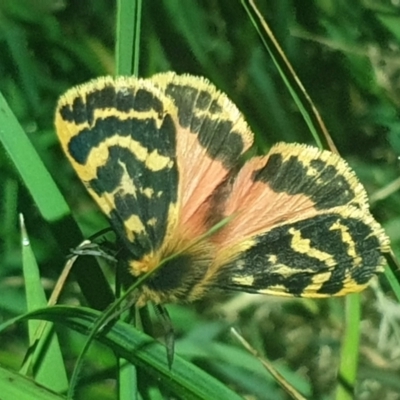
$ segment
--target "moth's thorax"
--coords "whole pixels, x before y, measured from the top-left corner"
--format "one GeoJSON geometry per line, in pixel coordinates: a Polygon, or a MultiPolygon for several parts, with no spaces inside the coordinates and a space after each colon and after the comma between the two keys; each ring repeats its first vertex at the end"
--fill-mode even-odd
{"type": "Polygon", "coordinates": [[[156,304],[176,302],[189,302],[195,300],[201,296],[207,288],[209,276],[215,259],[215,252],[214,245],[209,241],[203,240],[198,242],[188,243],[184,247],[180,246],[180,251],[176,250],[160,251],[147,255],[140,260],[130,260],[128,263],[131,274],[137,277],[147,272],[154,271],[139,289],[139,294],[138,305],[141,306],[150,301],[156,304]]]}

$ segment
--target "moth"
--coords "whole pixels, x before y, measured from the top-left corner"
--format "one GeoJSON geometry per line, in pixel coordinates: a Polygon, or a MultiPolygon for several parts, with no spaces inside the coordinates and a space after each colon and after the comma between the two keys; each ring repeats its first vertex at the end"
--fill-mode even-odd
{"type": "Polygon", "coordinates": [[[305,145],[280,143],[274,145],[266,155],[244,160],[244,156],[253,143],[253,134],[241,113],[229,98],[204,78],[167,72],[145,79],[133,77],[102,77],[69,90],[59,99],[54,123],[63,149],[77,174],[102,211],[108,218],[124,249],[123,256],[130,273],[135,277],[154,271],[139,289],[137,305],[143,305],[149,301],[158,304],[195,301],[215,289],[233,290],[274,295],[319,298],[344,295],[364,289],[375,275],[383,270],[384,262],[383,253],[389,252],[389,239],[370,213],[365,190],[347,163],[336,154],[305,145]]]}

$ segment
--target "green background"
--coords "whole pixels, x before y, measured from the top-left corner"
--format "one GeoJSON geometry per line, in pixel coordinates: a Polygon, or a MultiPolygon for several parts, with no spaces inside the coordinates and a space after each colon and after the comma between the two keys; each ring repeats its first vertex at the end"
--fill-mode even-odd
{"type": "MultiPolygon", "coordinates": [[[[302,1],[277,0],[260,2],[260,9],[321,114],[339,151],[355,170],[370,195],[372,212],[390,235],[394,251],[398,249],[400,230],[399,156],[400,152],[400,8],[387,1],[302,1]]],[[[108,225],[88,195],[62,153],[54,131],[53,118],[57,99],[67,88],[98,76],[115,73],[116,3],[106,0],[67,1],[35,0],[3,0],[0,5],[0,90],[64,196],[85,238],[108,225]]],[[[315,399],[333,398],[337,384],[336,379],[343,326],[343,299],[315,301],[240,295],[236,297],[209,298],[195,305],[169,307],[177,337],[177,351],[241,393],[259,398],[286,399],[272,379],[260,373],[257,362],[240,348],[229,333],[229,326],[235,325],[260,353],[281,366],[292,382],[315,399]]],[[[262,154],[276,141],[314,143],[306,124],[239,1],[225,0],[203,1],[153,0],[144,2],[141,29],[139,75],[145,77],[167,70],[204,76],[229,95],[242,111],[257,137],[257,151],[262,154]]],[[[40,269],[43,286],[49,294],[64,264],[68,248],[78,244],[82,238],[42,214],[21,180],[13,159],[0,146],[0,317],[3,321],[27,310],[22,271],[18,213],[23,213],[34,253],[40,269]],[[59,244],[65,234],[65,244],[59,244]]],[[[392,301],[389,284],[381,278],[381,287],[363,293],[357,398],[383,399],[400,392],[398,363],[393,358],[400,348],[399,326],[389,312],[399,312],[399,305],[392,301]]],[[[115,398],[112,352],[99,350],[89,354],[77,398],[115,398]]],[[[3,333],[0,345],[0,365],[18,369],[27,345],[26,328],[19,323],[3,333]]],[[[82,338],[60,329],[60,338],[68,372],[82,345],[82,338]]],[[[85,300],[72,279],[63,296],[63,302],[74,305],[85,300]]],[[[163,328],[155,318],[155,335],[163,337],[163,328]]],[[[112,280],[112,268],[105,266],[106,277],[112,280]]],[[[82,274],[91,282],[91,274],[83,270],[82,274]]],[[[1,126],[0,130],[7,133],[8,126],[1,126]]]]}

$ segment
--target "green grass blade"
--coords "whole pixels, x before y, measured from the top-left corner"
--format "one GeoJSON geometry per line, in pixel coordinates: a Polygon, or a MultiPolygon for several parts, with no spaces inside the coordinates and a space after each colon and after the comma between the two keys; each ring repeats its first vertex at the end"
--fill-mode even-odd
{"type": "Polygon", "coordinates": [[[345,324],[345,333],[342,340],[340,355],[339,378],[338,386],[336,394],[336,400],[351,400],[355,398],[350,388],[354,388],[357,376],[359,352],[360,332],[360,323],[361,313],[360,294],[354,294],[348,295],[345,300],[346,307],[345,312],[346,319],[345,324]]]}
{"type": "MultiPolygon", "coordinates": [[[[116,75],[132,75],[139,76],[140,33],[141,29],[142,5],[142,0],[118,0],[117,5],[117,13],[116,52],[115,56],[116,62],[116,75]]],[[[137,374],[136,367],[131,364],[127,364],[122,368],[118,368],[118,390],[120,399],[130,399],[136,397],[137,389],[137,374]]],[[[121,367],[123,360],[119,359],[118,362],[121,367]]],[[[79,363],[76,364],[76,371],[80,368],[79,363]]],[[[82,351],[81,356],[85,353],[82,351]]]]}
{"type": "Polygon", "coordinates": [[[118,399],[121,400],[129,400],[137,397],[137,388],[138,384],[137,379],[137,374],[136,367],[133,365],[120,358],[119,360],[119,365],[118,372],[119,376],[118,383],[118,394],[119,392],[118,399]]]}
{"type": "MultiPolygon", "coordinates": [[[[35,349],[32,358],[32,368],[36,381],[40,384],[57,392],[64,392],[68,387],[68,381],[59,343],[51,323],[47,323],[43,326],[44,322],[30,320],[28,323],[30,343],[31,345],[35,344],[35,349]],[[40,330],[41,334],[38,337],[40,330]]],[[[43,288],[37,263],[31,247],[22,216],[21,215],[22,262],[24,274],[25,288],[28,311],[46,307],[47,301],[43,288]]],[[[26,363],[26,368],[28,368],[30,363],[26,363]]]]}
{"type": "Polygon", "coordinates": [[[336,149],[318,112],[297,75],[279,45],[266,22],[262,17],[252,0],[242,0],[242,4],[267,51],[271,57],[281,77],[284,82],[303,117],[315,141],[320,148],[329,147],[333,152],[336,149]]]}
{"type": "Polygon", "coordinates": [[[392,290],[398,301],[399,303],[400,301],[400,284],[399,279],[395,274],[394,270],[395,272],[396,270],[399,275],[400,268],[396,258],[395,257],[393,253],[392,253],[387,257],[386,258],[389,266],[385,270],[385,277],[387,278],[392,290]]]}
{"type": "Polygon", "coordinates": [[[116,53],[116,75],[133,75],[138,76],[140,41],[141,17],[142,4],[141,0],[118,0],[117,11],[116,53]]]}
{"type": "MultiPolygon", "coordinates": [[[[208,400],[221,399],[237,400],[242,398],[217,380],[187,361],[176,355],[172,369],[169,369],[165,353],[165,347],[150,337],[136,329],[132,325],[118,321],[111,327],[106,329],[98,335],[97,339],[114,351],[116,355],[136,365],[179,398],[208,400]]],[[[59,323],[84,334],[88,332],[101,315],[99,312],[89,309],[57,306],[33,312],[25,315],[24,318],[37,318],[59,323]]],[[[0,329],[5,327],[0,325],[0,329]]]]}
{"type": "Polygon", "coordinates": [[[54,181],[48,172],[29,139],[15,117],[2,94],[0,92],[0,140],[31,194],[43,217],[48,221],[55,221],[69,214],[69,209],[67,204],[58,189],[54,181]]]}
{"type": "Polygon", "coordinates": [[[34,381],[21,374],[8,370],[0,366],[0,381],[1,395],[0,393],[1,400],[42,400],[60,400],[65,399],[65,397],[57,394],[45,388],[34,381]]]}

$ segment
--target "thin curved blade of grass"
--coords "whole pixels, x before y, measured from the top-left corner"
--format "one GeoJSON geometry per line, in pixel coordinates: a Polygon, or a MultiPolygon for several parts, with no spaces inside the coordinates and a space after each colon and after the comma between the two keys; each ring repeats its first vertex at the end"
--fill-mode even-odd
{"type": "MultiPolygon", "coordinates": [[[[35,371],[35,378],[38,383],[59,393],[67,390],[68,386],[68,381],[58,339],[53,329],[52,324],[41,321],[35,321],[28,321],[30,344],[35,347],[32,355],[25,364],[24,370],[31,370],[35,371]],[[38,337],[37,332],[40,330],[41,333],[38,337]]],[[[46,307],[47,301],[43,288],[37,263],[30,244],[29,238],[26,231],[22,215],[20,218],[21,232],[22,254],[22,261],[27,303],[27,307],[29,311],[41,308],[46,307]]]]}
{"type": "MultiPolygon", "coordinates": [[[[178,398],[212,400],[218,398],[235,400],[242,399],[241,397],[217,380],[192,364],[177,356],[171,369],[169,367],[166,359],[164,346],[145,334],[139,331],[129,324],[118,321],[113,326],[105,328],[96,339],[110,348],[120,357],[136,365],[151,376],[164,387],[175,394],[178,398]]],[[[92,309],[57,306],[32,312],[21,317],[16,318],[0,326],[0,330],[21,319],[42,319],[66,326],[81,333],[86,334],[91,330],[93,325],[101,317],[101,313],[92,309]]]]}
{"type": "Polygon", "coordinates": [[[303,117],[315,141],[320,148],[328,148],[332,151],[337,153],[336,147],[333,142],[318,111],[293,68],[273,34],[267,23],[259,11],[253,0],[242,0],[242,3],[251,21],[267,51],[271,57],[277,69],[303,117]]]}
{"type": "Polygon", "coordinates": [[[234,328],[230,328],[232,333],[247,351],[248,351],[259,360],[264,367],[274,378],[290,397],[295,400],[307,400],[302,394],[298,392],[296,388],[291,385],[274,367],[272,363],[267,360],[260,357],[256,350],[251,346],[234,328]]]}
{"type": "Polygon", "coordinates": [[[45,400],[62,400],[66,398],[47,389],[31,379],[19,373],[8,370],[0,366],[0,377],[1,399],[4,400],[38,400],[36,399],[45,400]]]}

